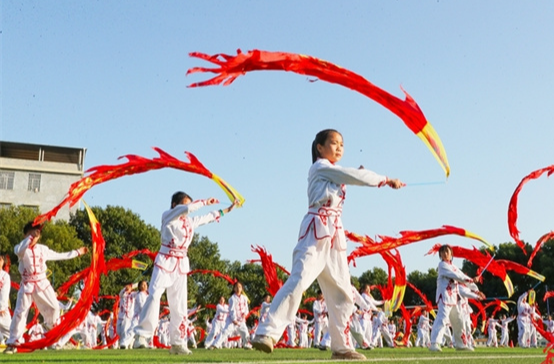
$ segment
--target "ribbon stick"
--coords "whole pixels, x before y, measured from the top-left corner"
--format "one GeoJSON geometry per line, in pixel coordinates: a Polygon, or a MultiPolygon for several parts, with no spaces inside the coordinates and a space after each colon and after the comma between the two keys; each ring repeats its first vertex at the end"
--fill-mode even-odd
{"type": "Polygon", "coordinates": [[[189,53],[190,56],[205,60],[219,66],[215,68],[196,67],[188,70],[187,74],[208,72],[216,74],[212,79],[192,84],[188,87],[195,87],[221,84],[225,86],[230,84],[238,77],[252,71],[263,70],[275,70],[288,71],[303,75],[314,76],[321,80],[344,86],[358,92],[380,104],[399,117],[409,129],[421,139],[433,154],[448,177],[450,173],[450,169],[444,148],[438,135],[432,126],[427,120],[415,100],[405,91],[401,88],[405,96],[404,100],[396,97],[371,83],[363,77],[347,69],[317,58],[305,55],[290,53],[253,50],[243,54],[239,49],[236,56],[221,54],[209,55],[197,52],[189,53]]]}
{"type": "Polygon", "coordinates": [[[186,171],[202,175],[213,180],[221,187],[232,202],[238,199],[240,207],[245,202],[244,198],[231,186],[221,178],[210,171],[190,152],[184,152],[190,162],[184,162],[172,156],[159,148],[153,148],[159,155],[159,157],[150,159],[135,155],[126,155],[119,158],[126,158],[128,162],[117,165],[105,165],[93,167],[86,171],[87,175],[71,185],[68,194],[61,203],[48,212],[37,217],[34,222],[34,225],[40,224],[54,217],[57,213],[65,204],[69,204],[70,207],[76,204],[89,189],[96,185],[128,175],[131,175],[164,168],[172,168],[186,171]]]}
{"type": "Polygon", "coordinates": [[[482,275],[486,270],[492,262],[493,261],[496,254],[496,253],[492,255],[489,261],[481,271],[475,280],[477,281],[482,275]]]}

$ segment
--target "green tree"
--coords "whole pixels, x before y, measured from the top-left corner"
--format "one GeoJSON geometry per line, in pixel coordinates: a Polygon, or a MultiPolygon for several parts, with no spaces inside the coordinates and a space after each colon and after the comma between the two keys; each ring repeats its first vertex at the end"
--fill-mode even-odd
{"type": "MultiPolygon", "coordinates": [[[[100,224],[106,247],[104,252],[106,261],[112,258],[118,258],[132,251],[143,249],[148,249],[156,253],[160,246],[159,230],[151,225],[145,223],[138,214],[118,206],[108,206],[104,208],[96,207],[91,208],[100,224]]],[[[109,272],[107,276],[101,276],[100,295],[117,295],[125,284],[142,280],[149,280],[149,273],[151,269],[144,271],[133,269],[124,269],[117,271],[109,272]]],[[[86,245],[90,247],[92,243],[89,218],[85,210],[79,210],[70,219],[69,223],[75,230],[79,238],[84,241],[86,245]]],[[[136,259],[148,263],[152,266],[150,259],[145,256],[137,256],[136,259]]],[[[111,308],[112,302],[100,302],[100,308],[111,308]]],[[[90,263],[90,255],[86,256],[90,263]]]]}
{"type": "MultiPolygon", "coordinates": [[[[374,267],[373,270],[369,270],[361,274],[358,281],[361,288],[367,284],[372,285],[387,285],[388,281],[388,274],[382,269],[378,267],[374,267]]],[[[379,300],[382,299],[381,292],[377,289],[373,289],[371,292],[375,299],[379,300]]]]}
{"type": "MultiPolygon", "coordinates": [[[[411,283],[425,295],[430,302],[435,303],[436,287],[437,278],[438,274],[436,269],[432,268],[425,273],[416,270],[412,272],[407,275],[407,281],[411,283]]],[[[404,303],[406,306],[417,305],[423,305],[424,303],[422,298],[410,288],[408,287],[405,294],[404,299],[404,303]]]]}

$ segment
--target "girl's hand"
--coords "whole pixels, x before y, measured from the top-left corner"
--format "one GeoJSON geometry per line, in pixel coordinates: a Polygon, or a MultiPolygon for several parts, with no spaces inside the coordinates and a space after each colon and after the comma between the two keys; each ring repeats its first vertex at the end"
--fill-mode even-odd
{"type": "Polygon", "coordinates": [[[234,209],[235,207],[239,205],[239,200],[234,200],[232,204],[227,208],[224,211],[224,213],[228,213],[234,209]]]}
{"type": "Polygon", "coordinates": [[[478,294],[480,300],[482,300],[486,299],[486,297],[484,293],[480,292],[476,293],[478,294]]]}
{"type": "Polygon", "coordinates": [[[77,249],[80,256],[86,254],[88,252],[88,248],[86,247],[82,247],[78,249],[77,249]]]}
{"type": "Polygon", "coordinates": [[[211,205],[219,203],[219,201],[215,198],[211,197],[206,200],[206,205],[211,205]]]}
{"type": "Polygon", "coordinates": [[[390,187],[394,189],[400,189],[400,188],[405,186],[405,183],[402,182],[398,179],[389,179],[386,184],[390,187]]]}

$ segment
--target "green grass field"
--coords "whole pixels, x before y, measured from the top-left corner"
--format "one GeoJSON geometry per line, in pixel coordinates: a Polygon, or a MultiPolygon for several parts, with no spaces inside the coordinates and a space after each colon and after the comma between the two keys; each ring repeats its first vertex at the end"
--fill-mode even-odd
{"type": "MultiPolygon", "coordinates": [[[[314,349],[277,349],[272,355],[256,351],[248,351],[241,349],[233,349],[210,351],[202,349],[193,349],[193,355],[187,356],[180,356],[170,355],[167,350],[141,349],[143,350],[104,350],[98,351],[84,350],[38,351],[31,353],[20,353],[12,355],[0,354],[0,362],[5,363],[113,363],[121,364],[132,363],[267,363],[308,363],[313,364],[330,362],[331,352],[314,349]]],[[[473,352],[458,352],[452,349],[443,349],[443,352],[437,353],[420,348],[398,348],[394,349],[378,349],[371,351],[360,351],[368,357],[367,363],[407,363],[430,364],[449,363],[472,364],[497,364],[506,363],[521,364],[546,363],[547,352],[543,352],[544,348],[530,349],[508,348],[478,348],[473,352]]]]}

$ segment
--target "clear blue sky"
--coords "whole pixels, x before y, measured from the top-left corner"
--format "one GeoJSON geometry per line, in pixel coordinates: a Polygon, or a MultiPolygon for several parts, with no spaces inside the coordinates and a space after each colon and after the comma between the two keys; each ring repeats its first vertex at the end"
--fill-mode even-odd
{"type": "MultiPolygon", "coordinates": [[[[209,64],[187,56],[192,51],[234,54],[237,48],[302,53],[327,60],[356,72],[392,94],[401,97],[400,85],[413,96],[443,141],[452,171],[447,183],[408,187],[400,190],[349,187],[343,216],[344,228],[363,235],[396,235],[399,231],[431,229],[447,224],[467,229],[495,244],[511,241],[507,226],[507,210],[510,197],[521,179],[530,172],[553,164],[554,106],[554,3],[550,1],[347,1],[17,1],[3,0],[0,43],[2,55],[2,100],[0,136],[1,140],[87,148],[86,167],[119,163],[117,157],[127,154],[155,157],[154,145],[182,159],[184,150],[194,153],[207,167],[224,178],[247,198],[246,204],[217,223],[196,230],[219,244],[223,258],[242,261],[256,258],[249,245],[264,245],[277,261],[290,269],[292,252],[307,203],[306,192],[311,143],[317,131],[331,127],[342,131],[346,149],[341,165],[355,167],[362,164],[367,168],[410,183],[445,181],[443,171],[423,143],[405,127],[401,120],[378,104],[346,88],[322,82],[309,83],[305,76],[282,72],[254,72],[238,79],[229,87],[186,88],[188,84],[209,78],[205,74],[185,75],[188,68],[209,64]]],[[[172,192],[183,189],[195,198],[216,197],[225,202],[225,194],[212,182],[204,177],[176,171],[158,171],[114,181],[94,188],[84,198],[92,206],[121,205],[137,213],[147,222],[159,228],[160,214],[168,208],[172,192]]],[[[519,226],[523,240],[533,243],[552,228],[553,182],[545,177],[527,184],[521,193],[519,226]]],[[[456,237],[443,237],[399,249],[408,272],[436,267],[439,258],[423,256],[437,242],[471,247],[474,241],[456,237]]],[[[359,260],[354,276],[376,266],[387,267],[378,255],[359,260]]]]}

